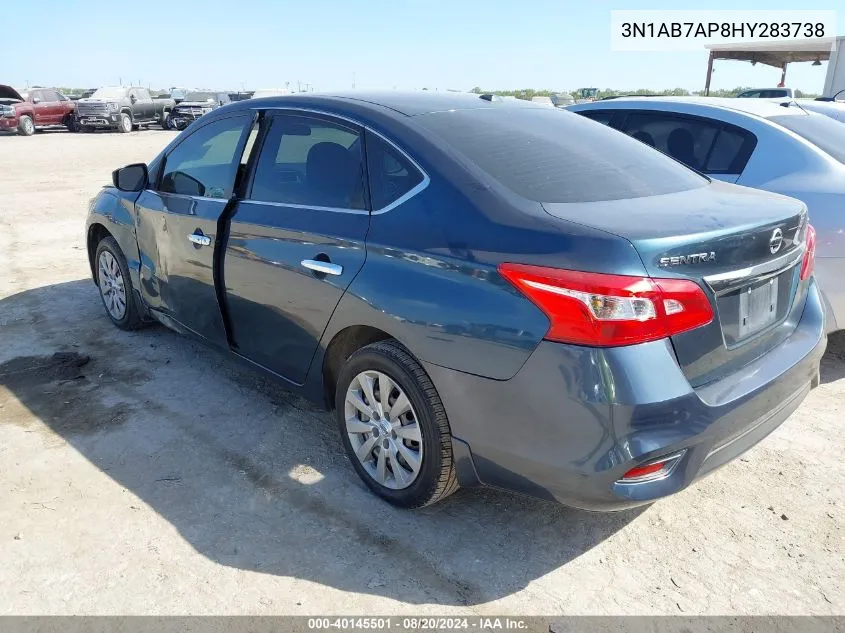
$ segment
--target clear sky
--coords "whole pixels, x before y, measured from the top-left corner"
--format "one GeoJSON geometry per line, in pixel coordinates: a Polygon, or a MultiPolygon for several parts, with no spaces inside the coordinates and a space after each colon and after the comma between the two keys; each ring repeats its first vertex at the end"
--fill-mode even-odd
{"type": "MultiPolygon", "coordinates": [[[[298,80],[320,90],[363,88],[515,89],[526,88],[559,90],[586,87],[625,89],[704,88],[707,52],[665,53],[610,52],[610,9],[802,9],[796,0],[748,0],[742,4],[720,0],[691,4],[660,0],[623,2],[544,0],[198,0],[117,3],[104,0],[45,0],[32,4],[12,1],[4,10],[0,37],[1,83],[77,87],[136,82],[156,88],[180,86],[228,89],[296,86],[298,80]]],[[[749,63],[717,61],[712,88],[776,85],[780,70],[749,63]]],[[[807,64],[790,65],[787,86],[821,93],[827,63],[818,68],[807,64]]],[[[845,1],[817,0],[807,9],[837,9],[838,34],[845,34],[845,1]]]]}

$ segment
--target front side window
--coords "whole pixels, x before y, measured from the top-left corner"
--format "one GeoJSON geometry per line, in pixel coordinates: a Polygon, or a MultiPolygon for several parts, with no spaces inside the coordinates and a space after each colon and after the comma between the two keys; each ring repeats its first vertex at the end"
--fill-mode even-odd
{"type": "Polygon", "coordinates": [[[251,117],[233,117],[216,121],[200,128],[179,144],[167,155],[159,184],[158,191],[165,193],[227,199],[232,195],[238,168],[241,163],[241,154],[246,132],[252,121],[251,117]]]}
{"type": "Polygon", "coordinates": [[[410,191],[424,180],[424,175],[400,151],[377,135],[367,131],[366,141],[367,145],[367,161],[372,209],[377,211],[386,207],[410,191]]]}
{"type": "Polygon", "coordinates": [[[757,140],[750,132],[715,120],[698,117],[679,116],[659,111],[630,113],[625,123],[624,132],[650,146],[703,173],[722,174],[741,174],[757,140]]]}
{"type": "Polygon", "coordinates": [[[353,209],[365,209],[361,139],[358,131],[342,124],[305,116],[293,115],[276,115],[269,118],[269,125],[256,168],[250,198],[259,201],[322,207],[353,209]]]}

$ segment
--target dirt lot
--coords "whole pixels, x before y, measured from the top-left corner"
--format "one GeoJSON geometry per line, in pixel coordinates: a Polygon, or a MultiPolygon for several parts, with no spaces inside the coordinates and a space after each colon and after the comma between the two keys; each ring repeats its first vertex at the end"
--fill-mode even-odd
{"type": "Polygon", "coordinates": [[[151,159],[173,134],[154,130],[125,135],[46,133],[29,138],[0,136],[0,613],[101,614],[111,613],[386,614],[840,614],[845,613],[845,432],[845,339],[833,338],[822,368],[822,384],[781,428],[745,456],[673,498],[633,512],[595,515],[493,491],[465,491],[434,507],[413,513],[395,510],[368,494],[349,465],[327,415],[231,360],[160,327],[129,334],[110,326],[89,276],[82,233],[87,203],[118,165],[151,159]]]}

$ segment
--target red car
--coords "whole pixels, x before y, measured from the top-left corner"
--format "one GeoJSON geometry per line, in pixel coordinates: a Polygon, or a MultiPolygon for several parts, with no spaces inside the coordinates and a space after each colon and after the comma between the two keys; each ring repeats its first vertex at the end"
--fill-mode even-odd
{"type": "Polygon", "coordinates": [[[9,86],[0,85],[0,131],[15,131],[22,135],[27,136],[33,135],[37,128],[62,125],[67,127],[70,131],[75,131],[76,124],[74,115],[76,107],[75,103],[54,89],[50,88],[34,88],[22,93],[9,86]]]}

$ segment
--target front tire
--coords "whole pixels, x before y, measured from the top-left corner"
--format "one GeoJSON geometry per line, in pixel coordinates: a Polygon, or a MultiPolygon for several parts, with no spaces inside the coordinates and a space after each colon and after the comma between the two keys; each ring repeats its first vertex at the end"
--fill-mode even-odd
{"type": "Polygon", "coordinates": [[[35,132],[35,126],[33,120],[29,115],[23,115],[19,118],[18,131],[22,136],[32,136],[35,132]]]}
{"type": "Polygon", "coordinates": [[[336,395],[336,418],[344,448],[357,473],[373,492],[393,505],[405,508],[419,508],[439,501],[458,490],[458,485],[453,458],[450,427],[443,404],[432,382],[419,362],[396,341],[388,340],[369,345],[354,353],[343,366],[338,379],[336,395]]]}
{"type": "Polygon", "coordinates": [[[164,112],[161,120],[160,124],[163,130],[172,130],[172,124],[171,117],[169,112],[164,112]]]}
{"type": "Polygon", "coordinates": [[[117,242],[113,237],[109,236],[100,241],[97,247],[94,258],[96,279],[102,301],[107,315],[114,325],[123,330],[136,330],[144,325],[143,312],[132,284],[125,258],[117,242]]]}
{"type": "Polygon", "coordinates": [[[122,133],[127,133],[131,132],[133,128],[133,124],[130,116],[126,113],[122,113],[118,126],[118,131],[122,133]]]}

